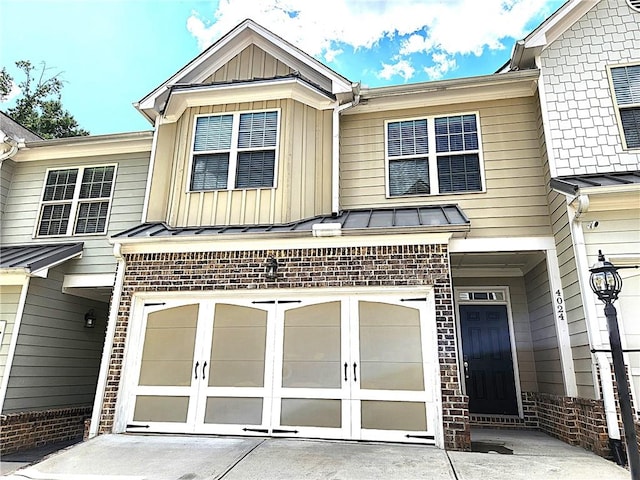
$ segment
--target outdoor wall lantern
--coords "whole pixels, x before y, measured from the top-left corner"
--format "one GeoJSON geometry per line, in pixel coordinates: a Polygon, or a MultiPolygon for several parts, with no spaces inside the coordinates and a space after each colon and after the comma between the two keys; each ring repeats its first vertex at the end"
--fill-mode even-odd
{"type": "Polygon", "coordinates": [[[93,309],[90,309],[84,316],[84,324],[85,328],[92,328],[95,326],[96,318],[95,313],[93,309]]]}
{"type": "Polygon", "coordinates": [[[276,258],[272,256],[271,256],[267,259],[266,264],[266,268],[265,275],[268,280],[272,280],[276,279],[277,275],[277,271],[279,266],[278,262],[276,258]]]}
{"type": "Polygon", "coordinates": [[[619,400],[624,432],[628,461],[632,480],[640,480],[640,456],[636,437],[634,417],[631,401],[629,384],[627,376],[617,318],[617,312],[612,303],[617,300],[622,288],[622,279],[618,273],[618,269],[629,268],[639,268],[634,266],[617,267],[606,260],[601,250],[599,250],[598,260],[590,270],[590,286],[599,299],[605,304],[604,311],[607,321],[612,358],[613,358],[614,373],[618,389],[619,400]]]}

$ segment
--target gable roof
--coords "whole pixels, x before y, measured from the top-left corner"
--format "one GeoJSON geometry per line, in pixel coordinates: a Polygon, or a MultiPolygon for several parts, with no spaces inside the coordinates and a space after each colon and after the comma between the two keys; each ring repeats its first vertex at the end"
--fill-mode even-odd
{"type": "Polygon", "coordinates": [[[508,63],[509,70],[527,69],[535,67],[535,58],[545,49],[568,30],[589,11],[602,0],[569,0],[564,4],[533,31],[523,39],[516,42],[510,61],[508,63]]]}
{"type": "Polygon", "coordinates": [[[354,86],[352,82],[285,40],[250,19],[246,19],[199,55],[134,105],[144,115],[152,122],[160,115],[169,96],[172,87],[183,84],[191,85],[201,83],[218,69],[244,50],[249,45],[254,44],[269,54],[285,63],[300,75],[319,87],[333,94],[351,94],[354,86]]]}

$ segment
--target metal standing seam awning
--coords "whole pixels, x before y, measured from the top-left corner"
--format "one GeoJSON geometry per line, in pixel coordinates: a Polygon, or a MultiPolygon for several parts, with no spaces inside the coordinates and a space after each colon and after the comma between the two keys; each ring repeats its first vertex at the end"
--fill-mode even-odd
{"type": "Polygon", "coordinates": [[[607,188],[640,187],[640,171],[630,171],[628,172],[621,172],[597,174],[588,174],[582,175],[564,176],[551,179],[551,188],[557,191],[570,195],[579,195],[582,190],[587,189],[595,190],[607,188]]]}
{"type": "Polygon", "coordinates": [[[7,272],[22,271],[31,276],[46,277],[49,269],[71,259],[82,255],[83,247],[83,242],[76,243],[56,244],[34,244],[7,246],[0,246],[0,272],[7,272]]]}
{"type": "Polygon", "coordinates": [[[458,205],[436,205],[431,206],[345,210],[337,215],[322,215],[283,224],[229,225],[174,228],[162,222],[146,223],[113,235],[113,239],[153,238],[255,234],[274,234],[287,235],[313,232],[315,225],[336,225],[344,234],[355,233],[376,233],[376,231],[401,231],[414,230],[418,232],[450,232],[469,231],[470,221],[458,205]]]}

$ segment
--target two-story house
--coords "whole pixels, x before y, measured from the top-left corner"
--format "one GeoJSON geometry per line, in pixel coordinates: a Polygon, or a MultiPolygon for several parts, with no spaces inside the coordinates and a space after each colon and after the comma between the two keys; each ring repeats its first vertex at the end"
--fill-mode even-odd
{"type": "MultiPolygon", "coordinates": [[[[566,301],[566,311],[571,333],[571,346],[580,398],[602,398],[605,406],[609,438],[620,439],[610,359],[607,328],[602,306],[589,287],[589,268],[597,262],[599,249],[617,266],[640,265],[640,2],[633,0],[574,0],[568,2],[544,23],[516,45],[510,64],[511,70],[540,69],[539,89],[546,141],[545,154],[548,160],[553,191],[550,197],[551,213],[566,301]]],[[[640,349],[640,324],[637,313],[640,305],[640,270],[619,270],[623,278],[622,292],[617,303],[619,322],[624,350],[640,349]]],[[[636,411],[640,408],[640,352],[626,353],[636,411]]]]}
{"type": "MultiPolygon", "coordinates": [[[[39,271],[24,262],[1,272],[3,299],[15,295],[13,319],[0,398],[14,398],[14,411],[85,405],[94,392],[71,404],[69,397],[20,406],[22,384],[41,395],[51,385],[71,395],[98,378],[89,435],[117,432],[203,433],[381,440],[434,444],[445,449],[469,449],[471,425],[540,429],[605,455],[616,432],[614,385],[607,356],[589,352],[606,346],[601,312],[588,288],[588,269],[600,247],[616,262],[632,262],[637,255],[638,169],[635,66],[638,62],[635,0],[571,0],[515,47],[508,69],[495,75],[368,89],[334,71],[249,19],[243,22],[135,105],[153,126],[153,132],[28,143],[1,170],[12,182],[4,204],[2,244],[31,252],[36,245],[53,245],[39,271]],[[16,367],[36,350],[45,356],[54,350],[66,359],[45,360],[29,369],[16,367]],[[100,326],[86,330],[83,319],[91,309],[100,326]],[[84,349],[103,356],[99,371],[93,356],[73,357],[84,349]]],[[[627,339],[632,340],[633,283],[638,278],[629,274],[620,303],[627,339]]]]}
{"type": "Polygon", "coordinates": [[[110,300],[115,279],[116,261],[107,237],[139,223],[141,215],[152,140],[152,132],[51,140],[40,140],[5,116],[3,126],[12,135],[5,135],[1,150],[0,311],[0,453],[7,453],[52,442],[82,437],[85,421],[91,414],[102,355],[110,300]]]}
{"type": "Polygon", "coordinates": [[[429,443],[448,448],[469,448],[471,424],[537,428],[539,414],[546,413],[545,395],[576,397],[577,387],[566,315],[555,306],[565,304],[556,242],[549,209],[549,165],[545,157],[543,116],[538,95],[539,72],[534,69],[473,78],[366,89],[337,73],[249,19],[243,22],[135,105],[155,126],[142,224],[112,236],[118,262],[103,361],[90,432],[184,432],[384,440],[429,443]]]}

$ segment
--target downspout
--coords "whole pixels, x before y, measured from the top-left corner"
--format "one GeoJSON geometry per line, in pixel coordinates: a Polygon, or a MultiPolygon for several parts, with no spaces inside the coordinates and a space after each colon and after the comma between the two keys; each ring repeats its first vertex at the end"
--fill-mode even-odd
{"type": "Polygon", "coordinates": [[[359,93],[360,87],[360,83],[352,85],[352,90],[354,97],[353,101],[341,105],[336,104],[333,111],[332,132],[332,183],[331,187],[332,191],[331,207],[332,215],[338,215],[340,211],[340,205],[339,180],[340,176],[339,172],[340,162],[340,114],[345,110],[354,107],[359,103],[360,97],[359,93]]]}
{"type": "MultiPolygon", "coordinates": [[[[594,298],[590,288],[586,288],[589,284],[589,270],[583,226],[580,217],[589,210],[589,197],[583,194],[568,200],[568,209],[570,217],[570,227],[574,245],[573,244],[576,267],[578,271],[580,292],[583,299],[583,306],[587,324],[587,332],[591,348],[597,350],[604,349],[594,298]]],[[[592,356],[592,365],[599,368],[602,393],[602,398],[604,405],[607,428],[611,439],[621,439],[616,407],[611,365],[609,360],[604,352],[594,352],[592,356]]],[[[594,370],[594,385],[597,385],[597,376],[594,370]]]]}
{"type": "Polygon", "coordinates": [[[0,130],[0,143],[7,145],[10,147],[8,151],[0,153],[0,168],[1,168],[3,161],[11,158],[17,153],[19,149],[25,146],[24,139],[20,139],[14,138],[6,134],[4,131],[0,130]]]}
{"type": "Polygon", "coordinates": [[[117,264],[116,274],[112,297],[110,302],[109,317],[106,331],[101,363],[94,401],[89,431],[89,439],[97,436],[99,432],[99,426],[102,413],[105,392],[106,390],[111,359],[119,307],[124,280],[126,265],[125,260],[121,253],[121,244],[115,243],[113,251],[118,263],[117,264]]]}

